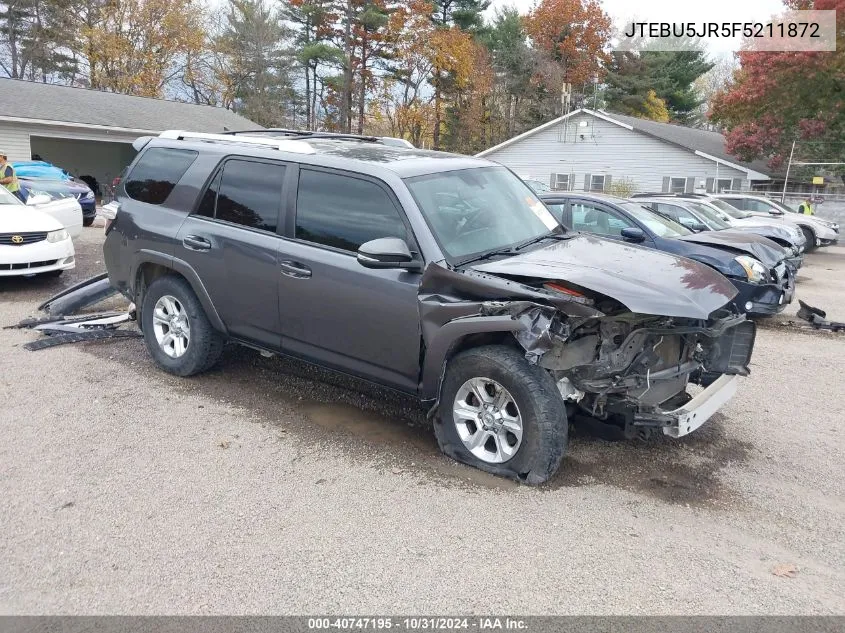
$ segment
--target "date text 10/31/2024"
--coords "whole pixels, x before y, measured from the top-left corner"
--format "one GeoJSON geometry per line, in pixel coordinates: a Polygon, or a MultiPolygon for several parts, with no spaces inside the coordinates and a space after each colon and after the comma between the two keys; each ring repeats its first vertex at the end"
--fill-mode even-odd
{"type": "Polygon", "coordinates": [[[392,630],[440,630],[444,631],[459,630],[518,630],[525,631],[528,627],[524,620],[515,618],[485,617],[475,617],[471,618],[463,617],[410,617],[402,618],[380,617],[321,617],[323,618],[308,618],[308,628],[315,630],[392,630]]]}

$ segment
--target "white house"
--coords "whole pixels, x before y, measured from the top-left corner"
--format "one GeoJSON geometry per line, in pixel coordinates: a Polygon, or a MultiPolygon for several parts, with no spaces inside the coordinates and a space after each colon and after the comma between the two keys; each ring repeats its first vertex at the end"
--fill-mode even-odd
{"type": "Polygon", "coordinates": [[[681,192],[739,190],[749,189],[752,184],[770,180],[771,174],[764,161],[744,163],[726,153],[724,147],[724,137],[719,133],[588,109],[579,109],[486,150],[477,155],[504,164],[523,177],[543,181],[558,190],[607,191],[613,181],[626,180],[639,192],[681,192]]]}
{"type": "Polygon", "coordinates": [[[130,144],[139,136],[155,135],[166,129],[182,129],[188,131],[222,132],[226,129],[247,129],[258,127],[244,117],[222,108],[156,99],[4,78],[0,80],[0,147],[8,153],[10,161],[30,160],[34,154],[65,169],[76,176],[92,175],[101,183],[110,183],[132,159],[135,153],[130,144]]]}

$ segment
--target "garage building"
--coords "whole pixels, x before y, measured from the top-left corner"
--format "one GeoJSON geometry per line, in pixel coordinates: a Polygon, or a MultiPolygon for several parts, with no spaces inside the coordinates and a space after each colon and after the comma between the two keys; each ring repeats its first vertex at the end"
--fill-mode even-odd
{"type": "Polygon", "coordinates": [[[91,175],[101,184],[109,184],[134,157],[131,143],[140,136],[157,134],[166,129],[219,133],[227,130],[248,129],[258,127],[247,119],[229,110],[216,107],[97,91],[81,88],[0,78],[0,147],[8,152],[10,161],[30,160],[34,155],[63,168],[77,177],[91,175]]]}

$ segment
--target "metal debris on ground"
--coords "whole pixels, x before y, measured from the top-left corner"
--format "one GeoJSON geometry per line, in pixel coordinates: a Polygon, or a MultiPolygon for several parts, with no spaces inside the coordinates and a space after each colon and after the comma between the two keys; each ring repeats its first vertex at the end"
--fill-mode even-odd
{"type": "Polygon", "coordinates": [[[117,329],[122,325],[135,320],[135,304],[130,305],[128,310],[73,315],[83,309],[113,295],[116,291],[112,288],[106,275],[102,274],[91,278],[68,288],[50,298],[39,306],[39,310],[47,312],[50,316],[29,318],[7,328],[23,328],[32,329],[46,335],[46,338],[24,344],[22,348],[33,351],[65,344],[106,339],[140,337],[141,333],[137,329],[127,330],[117,329]]]}
{"type": "Polygon", "coordinates": [[[813,328],[829,330],[836,332],[841,331],[845,331],[845,322],[835,322],[826,320],[826,312],[822,310],[808,305],[799,299],[800,308],[797,314],[798,317],[810,323],[813,328]]]}
{"type": "Polygon", "coordinates": [[[66,333],[58,334],[24,344],[22,347],[27,350],[34,351],[65,344],[96,340],[119,338],[133,338],[140,337],[141,333],[137,331],[127,330],[118,330],[83,330],[77,333],[66,333]]]}

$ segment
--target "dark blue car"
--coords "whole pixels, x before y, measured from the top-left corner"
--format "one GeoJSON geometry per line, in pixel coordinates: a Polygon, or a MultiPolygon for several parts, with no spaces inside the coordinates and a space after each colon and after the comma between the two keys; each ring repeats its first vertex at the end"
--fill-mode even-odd
{"type": "Polygon", "coordinates": [[[738,309],[752,315],[772,315],[782,311],[793,299],[795,283],[793,269],[786,264],[787,251],[771,240],[751,234],[727,230],[696,233],[666,217],[658,214],[633,201],[601,194],[551,192],[539,196],[563,225],[573,230],[593,233],[603,237],[637,244],[692,259],[711,266],[729,279],[739,292],[734,301],[738,309]]]}
{"type": "Polygon", "coordinates": [[[84,226],[90,226],[93,222],[96,215],[96,197],[90,186],[81,180],[74,178],[66,171],[45,161],[21,161],[12,163],[19,180],[25,198],[38,193],[46,194],[53,198],[73,197],[77,199],[82,209],[84,226]]]}

